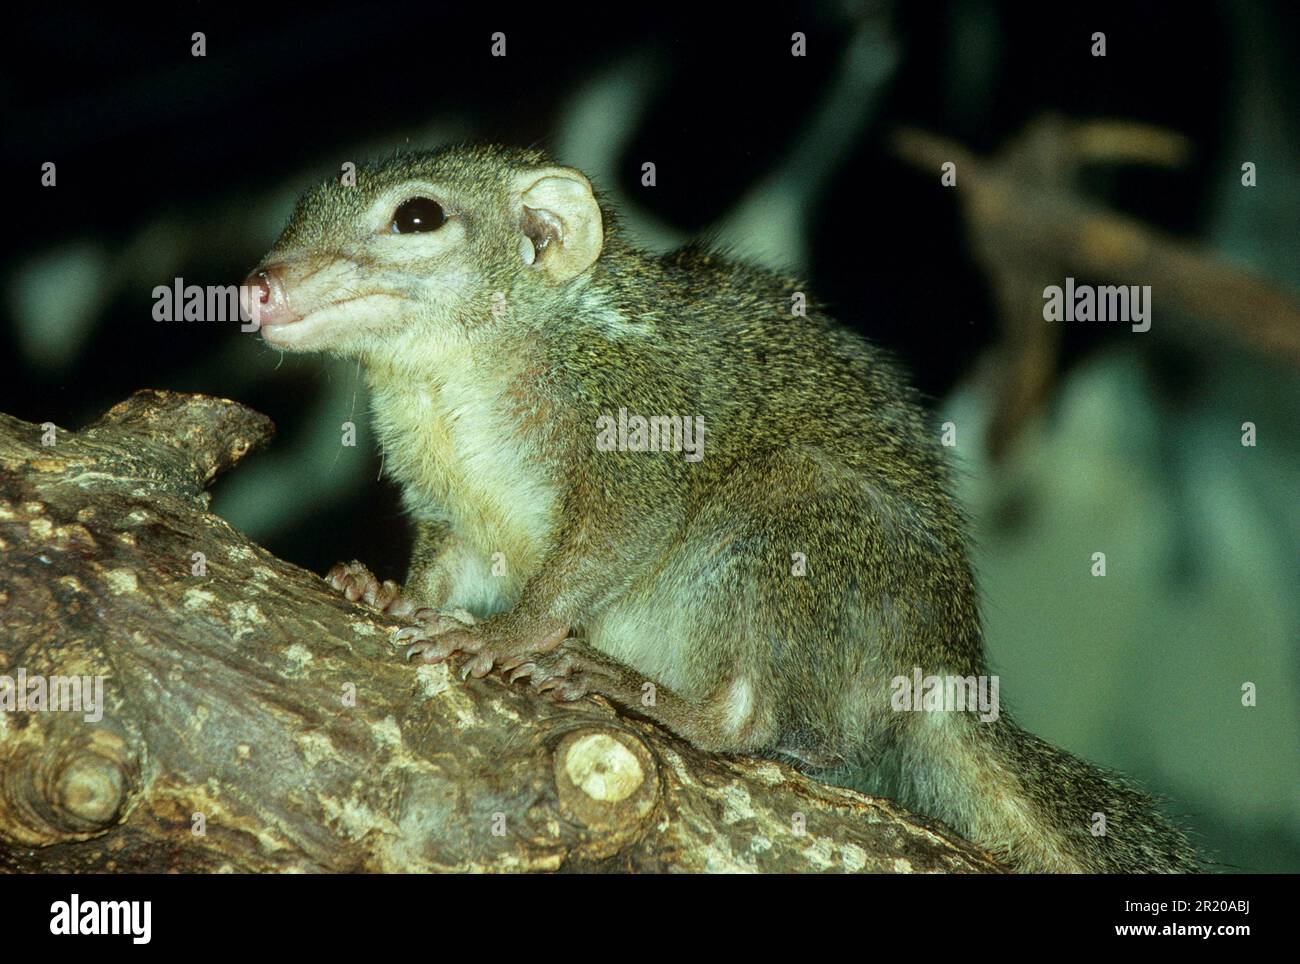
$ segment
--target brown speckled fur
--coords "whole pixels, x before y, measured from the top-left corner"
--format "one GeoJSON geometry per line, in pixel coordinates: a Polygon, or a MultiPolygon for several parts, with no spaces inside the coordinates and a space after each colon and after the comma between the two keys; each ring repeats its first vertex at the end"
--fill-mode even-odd
{"type": "Polygon", "coordinates": [[[509,188],[511,175],[553,163],[541,153],[472,145],[390,158],[362,169],[355,188],[328,183],[306,195],[266,263],[322,264],[349,258],[348,291],[396,290],[409,297],[401,323],[366,317],[317,349],[363,360],[371,387],[375,429],[419,531],[406,591],[425,605],[466,609],[486,620],[477,631],[503,648],[561,627],[578,637],[537,662],[557,678],[576,680],[570,695],[599,691],[710,750],[777,755],[836,778],[852,771],[878,772],[907,803],[946,820],[1020,870],[1136,872],[1194,870],[1197,860],[1182,834],[1158,815],[1152,800],[1123,781],[1019,730],[1007,717],[983,724],[970,714],[892,711],[890,680],[921,666],[926,674],[984,674],[975,588],[940,446],[906,382],[881,351],[839,326],[813,303],[806,317],[792,317],[791,297],[803,284],[694,247],[655,257],[626,243],[606,206],[601,256],[578,277],[557,286],[518,258],[522,216],[509,188]],[[426,181],[459,220],[463,242],[421,264],[385,267],[384,245],[356,223],[386,190],[408,181],[426,181]],[[694,464],[678,453],[601,452],[595,443],[598,416],[637,413],[704,417],[705,457],[694,464]],[[807,575],[791,575],[793,553],[807,556],[807,575]],[[1090,833],[1097,812],[1106,814],[1107,835],[1090,833]],[[489,305],[499,291],[509,309],[496,317],[489,305]],[[647,680],[657,687],[653,707],[641,700],[647,680]]]}

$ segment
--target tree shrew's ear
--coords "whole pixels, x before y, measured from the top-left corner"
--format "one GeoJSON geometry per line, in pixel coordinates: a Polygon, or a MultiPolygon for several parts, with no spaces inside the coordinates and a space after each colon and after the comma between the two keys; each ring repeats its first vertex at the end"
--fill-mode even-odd
{"type": "MultiPolygon", "coordinates": [[[[522,230],[535,251],[535,260],[553,282],[560,283],[574,278],[593,264],[602,251],[604,238],[601,212],[588,179],[576,170],[559,166],[525,171],[516,177],[514,186],[520,201],[522,230]]],[[[521,241],[525,251],[528,245],[521,241]]]]}

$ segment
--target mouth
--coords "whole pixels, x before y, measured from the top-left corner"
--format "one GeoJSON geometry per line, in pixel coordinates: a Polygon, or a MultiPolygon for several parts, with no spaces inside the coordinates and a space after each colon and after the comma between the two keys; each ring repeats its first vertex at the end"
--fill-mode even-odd
{"type": "Polygon", "coordinates": [[[260,330],[263,340],[277,347],[286,348],[296,347],[302,343],[304,336],[310,340],[312,332],[317,326],[313,324],[305,316],[294,320],[273,324],[260,324],[260,330]]]}
{"type": "Polygon", "coordinates": [[[360,319],[355,310],[346,307],[374,296],[364,295],[354,296],[320,305],[301,314],[292,313],[289,317],[278,318],[274,321],[262,320],[259,326],[264,341],[278,348],[307,348],[333,331],[355,326],[360,319]]]}
{"type": "Polygon", "coordinates": [[[275,347],[288,350],[310,350],[334,339],[333,335],[356,331],[373,316],[369,305],[391,299],[382,293],[352,296],[315,307],[300,315],[295,313],[270,321],[263,319],[259,327],[264,341],[275,347]]]}

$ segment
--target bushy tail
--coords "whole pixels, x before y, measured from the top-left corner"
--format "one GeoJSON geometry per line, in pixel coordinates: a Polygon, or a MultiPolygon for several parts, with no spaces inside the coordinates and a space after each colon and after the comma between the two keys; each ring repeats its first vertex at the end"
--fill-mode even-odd
{"type": "Polygon", "coordinates": [[[1159,813],[1154,799],[1117,774],[1093,766],[1020,729],[1004,714],[995,722],[980,722],[972,713],[917,713],[898,758],[901,797],[919,812],[938,817],[1019,872],[1146,873],[1194,872],[1203,868],[1184,834],[1159,813]]]}

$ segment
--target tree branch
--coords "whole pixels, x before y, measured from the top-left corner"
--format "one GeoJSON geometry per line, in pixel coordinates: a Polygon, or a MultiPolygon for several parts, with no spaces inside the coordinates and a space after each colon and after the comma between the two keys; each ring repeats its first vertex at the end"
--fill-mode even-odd
{"type": "Polygon", "coordinates": [[[270,420],[234,402],[146,390],[76,435],[0,417],[0,871],[470,871],[595,870],[660,871],[996,871],[987,854],[886,801],[815,783],[781,763],[708,755],[594,698],[563,706],[495,679],[461,681],[444,666],[406,666],[387,640],[395,621],[345,601],[317,576],[278,559],[209,512],[205,484],[273,437],[270,420]],[[82,702],[71,711],[74,676],[82,702]],[[102,704],[95,708],[95,680],[102,682],[102,704]]]}

